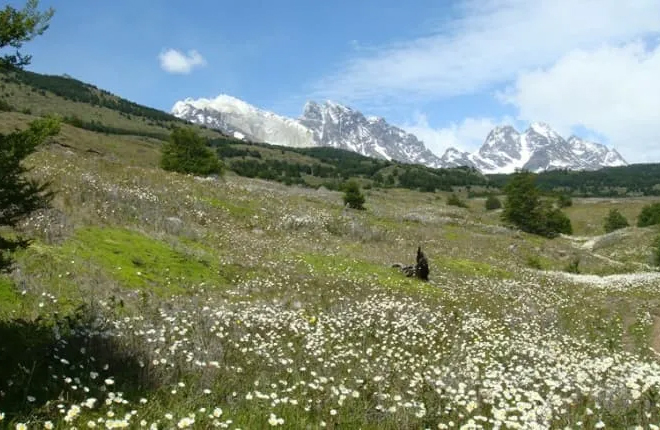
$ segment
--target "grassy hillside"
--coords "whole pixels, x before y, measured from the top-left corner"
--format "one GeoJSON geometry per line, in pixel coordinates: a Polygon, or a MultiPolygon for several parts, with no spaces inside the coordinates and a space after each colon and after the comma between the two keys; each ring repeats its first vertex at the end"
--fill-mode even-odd
{"type": "MultiPolygon", "coordinates": [[[[501,227],[498,211],[486,212],[483,198],[466,199],[468,208],[446,206],[447,191],[430,193],[400,188],[366,189],[366,212],[344,209],[340,191],[293,186],[229,173],[221,180],[168,173],[158,168],[160,140],[145,136],[98,133],[65,124],[60,135],[27,160],[35,177],[52,181],[56,195],[52,208],[34,214],[15,231],[35,239],[32,246],[16,255],[16,269],[0,278],[0,426],[39,428],[50,422],[53,428],[209,428],[256,429],[275,427],[301,429],[536,428],[646,428],[660,422],[660,363],[660,275],[650,263],[652,239],[660,233],[658,227],[628,228],[602,236],[602,219],[613,206],[632,219],[651,198],[601,199],[575,198],[567,211],[576,229],[575,236],[549,240],[501,227]],[[428,284],[403,276],[391,263],[412,263],[419,244],[429,259],[431,272],[428,284]],[[578,274],[566,270],[578,257],[578,274]]],[[[389,172],[397,167],[330,151],[304,150],[287,156],[288,162],[389,172]]],[[[87,109],[116,119],[115,126],[136,131],[168,130],[99,106],[87,109]]],[[[236,159],[278,160],[281,148],[235,143],[232,147],[261,153],[234,155],[236,159]]],[[[23,128],[33,114],[0,111],[0,131],[23,128]]],[[[74,108],[78,102],[60,100],[52,109],[74,108]]],[[[15,92],[13,102],[30,98],[15,92]]]]}

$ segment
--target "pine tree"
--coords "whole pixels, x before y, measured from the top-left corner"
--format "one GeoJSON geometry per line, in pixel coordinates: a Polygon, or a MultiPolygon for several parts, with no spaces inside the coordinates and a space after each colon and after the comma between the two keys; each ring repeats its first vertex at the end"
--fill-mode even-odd
{"type": "MultiPolygon", "coordinates": [[[[52,192],[48,190],[49,184],[25,177],[29,170],[23,164],[24,159],[35,151],[48,137],[59,133],[59,121],[51,118],[44,118],[32,122],[27,130],[19,131],[8,134],[0,134],[0,198],[0,226],[14,227],[23,219],[35,210],[45,207],[52,196],[52,192]]],[[[11,261],[9,254],[17,249],[28,245],[30,241],[23,239],[8,239],[0,236],[0,270],[6,270],[10,267],[11,261]]]]}
{"type": "Polygon", "coordinates": [[[620,213],[618,209],[610,209],[609,213],[604,222],[604,232],[609,233],[618,229],[624,228],[630,226],[628,221],[623,214],[620,213]]]}
{"type": "Polygon", "coordinates": [[[171,133],[169,142],[162,148],[161,167],[166,170],[201,175],[218,174],[222,174],[222,166],[218,158],[208,146],[206,140],[201,136],[192,128],[187,127],[185,128],[175,128],[171,133]]]}
{"type": "Polygon", "coordinates": [[[9,47],[17,49],[14,54],[7,54],[0,58],[0,67],[21,68],[31,63],[31,55],[23,55],[19,51],[25,42],[31,41],[35,37],[43,34],[48,28],[50,20],[55,11],[51,8],[44,12],[39,12],[38,9],[39,0],[28,0],[23,10],[18,10],[8,5],[4,9],[0,10],[0,50],[9,47]]]}
{"type": "Polygon", "coordinates": [[[351,208],[360,210],[364,210],[365,198],[361,191],[358,183],[354,181],[348,181],[344,186],[344,197],[343,195],[344,204],[346,204],[351,208]]]}

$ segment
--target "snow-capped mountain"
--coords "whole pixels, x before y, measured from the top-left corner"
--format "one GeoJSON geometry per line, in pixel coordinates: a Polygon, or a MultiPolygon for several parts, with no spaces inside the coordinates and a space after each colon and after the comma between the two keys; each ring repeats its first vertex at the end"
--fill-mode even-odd
{"type": "Polygon", "coordinates": [[[522,134],[510,126],[497,127],[489,133],[481,147],[473,153],[463,152],[451,147],[440,158],[431,152],[416,136],[388,123],[381,117],[365,117],[361,112],[331,101],[320,104],[312,101],[306,103],[299,118],[293,119],[260,109],[236,98],[226,95],[220,95],[213,99],[186,99],[175,103],[171,113],[180,118],[221,130],[238,138],[292,147],[326,146],[353,151],[363,155],[408,163],[422,164],[431,167],[451,167],[466,166],[475,167],[483,173],[510,173],[519,167],[536,172],[555,169],[594,170],[602,167],[623,165],[627,164],[618,152],[601,144],[587,141],[575,136],[565,139],[545,123],[535,122],[522,134]]]}
{"type": "Polygon", "coordinates": [[[221,95],[213,99],[187,99],[177,102],[172,109],[172,114],[195,123],[219,129],[228,133],[242,133],[247,139],[274,144],[295,147],[328,146],[353,151],[368,156],[409,163],[422,164],[433,167],[439,167],[443,165],[440,158],[427,149],[423,143],[413,135],[387,123],[383,118],[373,117],[366,118],[361,112],[331,101],[320,104],[313,102],[306,103],[301,116],[296,119],[287,118],[259,109],[231,96],[221,95]]]}
{"type": "Polygon", "coordinates": [[[454,165],[461,164],[475,167],[484,173],[511,173],[520,167],[535,172],[557,169],[584,170],[595,170],[602,167],[626,165],[627,163],[616,150],[608,148],[601,144],[587,141],[575,136],[564,139],[547,124],[535,121],[524,133],[520,133],[511,126],[505,126],[497,127],[489,133],[483,145],[476,152],[470,153],[458,151],[454,148],[449,148],[442,157],[442,161],[452,161],[454,165]]]}
{"type": "Polygon", "coordinates": [[[236,98],[226,95],[221,95],[213,99],[202,98],[195,100],[189,98],[175,103],[171,111],[173,115],[190,121],[194,123],[218,129],[230,134],[239,133],[251,140],[295,147],[302,147],[317,146],[314,141],[312,131],[295,120],[284,117],[255,107],[236,98]]]}

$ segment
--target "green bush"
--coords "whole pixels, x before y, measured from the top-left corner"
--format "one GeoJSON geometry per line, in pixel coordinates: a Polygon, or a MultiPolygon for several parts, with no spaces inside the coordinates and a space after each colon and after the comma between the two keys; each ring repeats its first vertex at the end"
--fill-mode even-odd
{"type": "Polygon", "coordinates": [[[570,207],[573,204],[572,199],[569,195],[564,194],[560,194],[557,199],[557,202],[560,208],[570,207]]]}
{"type": "Polygon", "coordinates": [[[641,212],[638,217],[637,223],[638,227],[643,227],[660,224],[660,202],[644,206],[641,212]]]}
{"type": "Polygon", "coordinates": [[[365,198],[361,191],[358,183],[354,181],[349,181],[342,186],[344,193],[343,200],[344,204],[349,206],[351,208],[360,210],[364,210],[365,198]]]}
{"type": "Polygon", "coordinates": [[[565,267],[564,271],[569,272],[567,273],[579,274],[580,272],[579,268],[580,258],[576,257],[571,260],[571,262],[565,267]]]}
{"type": "Polygon", "coordinates": [[[458,207],[467,208],[468,206],[465,202],[460,199],[455,193],[452,193],[447,199],[447,205],[457,206],[458,207]]]}
{"type": "Polygon", "coordinates": [[[611,209],[608,215],[604,221],[604,231],[607,233],[623,228],[628,227],[629,223],[623,214],[620,213],[618,209],[611,209]]]}
{"type": "Polygon", "coordinates": [[[660,266],[660,235],[658,235],[655,239],[653,243],[653,248],[652,248],[654,260],[654,262],[656,266],[660,266]]]}
{"type": "Polygon", "coordinates": [[[164,170],[201,175],[218,174],[222,174],[223,169],[221,164],[214,152],[207,146],[206,140],[202,137],[192,128],[175,128],[171,133],[169,142],[164,145],[162,150],[161,165],[164,170]]]}
{"type": "Polygon", "coordinates": [[[539,270],[543,270],[543,265],[539,257],[535,255],[531,255],[527,257],[526,262],[528,267],[539,270]]]}
{"type": "Polygon", "coordinates": [[[498,209],[502,207],[502,203],[501,202],[496,196],[490,195],[488,197],[485,202],[485,206],[486,210],[494,210],[498,209]]]}

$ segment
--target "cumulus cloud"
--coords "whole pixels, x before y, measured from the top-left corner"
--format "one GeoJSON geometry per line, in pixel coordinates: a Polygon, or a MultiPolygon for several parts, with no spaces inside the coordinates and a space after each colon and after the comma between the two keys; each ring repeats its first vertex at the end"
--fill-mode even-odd
{"type": "Polygon", "coordinates": [[[603,136],[631,161],[642,162],[660,159],[660,46],[651,48],[641,40],[625,44],[604,46],[593,51],[577,50],[568,53],[551,66],[521,73],[515,82],[500,98],[507,103],[514,105],[518,109],[520,119],[529,121],[541,118],[556,128],[573,128],[579,126],[603,136]]]}
{"type": "Polygon", "coordinates": [[[193,69],[206,65],[206,61],[199,52],[195,50],[191,50],[186,54],[180,51],[173,49],[168,49],[159,54],[160,65],[163,70],[169,73],[178,74],[189,74],[193,69]]]}
{"type": "Polygon", "coordinates": [[[451,146],[462,151],[467,151],[471,152],[480,147],[483,143],[485,138],[492,129],[500,125],[513,125],[513,119],[508,117],[497,120],[490,118],[467,118],[459,122],[454,122],[444,127],[432,127],[429,123],[427,115],[418,113],[413,121],[402,125],[402,128],[418,137],[431,151],[440,156],[451,146]]]}
{"type": "Polygon", "coordinates": [[[660,3],[656,0],[558,0],[548,1],[526,0],[465,0],[457,6],[460,18],[443,23],[437,32],[423,37],[357,53],[337,70],[314,85],[316,95],[352,102],[380,98],[404,102],[408,99],[444,97],[471,93],[514,78],[520,70],[549,65],[573,48],[592,49],[605,42],[618,42],[650,32],[660,31],[660,3]]]}
{"type": "MultiPolygon", "coordinates": [[[[409,109],[411,105],[466,95],[479,95],[490,98],[501,88],[509,89],[497,99],[518,109],[518,119],[547,122],[563,135],[571,133],[578,126],[614,145],[629,161],[645,161],[644,156],[660,160],[659,79],[657,38],[660,33],[660,0],[460,0],[435,31],[418,38],[351,52],[345,62],[313,84],[312,97],[329,98],[363,106],[396,106],[409,109]]],[[[490,123],[499,123],[498,119],[474,118],[441,127],[429,127],[430,121],[408,124],[408,129],[422,135],[436,151],[450,144],[470,149],[477,140],[470,137],[471,130],[483,130],[490,123]]],[[[499,118],[499,114],[494,112],[486,117],[499,118]]]]}

